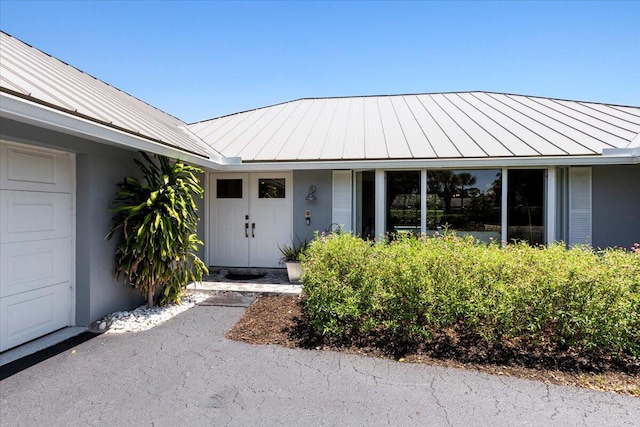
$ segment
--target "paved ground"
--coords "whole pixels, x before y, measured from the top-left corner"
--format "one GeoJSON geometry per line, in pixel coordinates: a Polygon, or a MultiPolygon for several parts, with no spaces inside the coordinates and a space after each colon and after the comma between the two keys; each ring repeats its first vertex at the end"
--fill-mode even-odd
{"type": "Polygon", "coordinates": [[[224,339],[223,335],[243,315],[243,307],[198,306],[151,330],[134,334],[102,335],[12,376],[0,382],[0,426],[140,425],[145,426],[273,426],[375,426],[379,425],[478,426],[607,426],[640,425],[640,399],[452,369],[409,364],[336,353],[286,349],[274,346],[253,346],[224,339]]]}
{"type": "Polygon", "coordinates": [[[302,287],[300,283],[290,283],[285,269],[241,268],[212,268],[209,275],[204,276],[202,283],[190,284],[187,289],[198,291],[234,291],[263,293],[276,292],[282,294],[301,294],[302,287]],[[229,279],[229,273],[241,276],[244,275],[258,275],[263,277],[248,279],[244,280],[240,278],[236,279],[229,279]]]}

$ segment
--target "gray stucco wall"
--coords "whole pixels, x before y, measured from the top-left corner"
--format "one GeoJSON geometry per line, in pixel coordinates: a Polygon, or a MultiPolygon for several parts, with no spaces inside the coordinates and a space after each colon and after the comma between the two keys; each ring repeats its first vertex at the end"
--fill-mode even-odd
{"type": "Polygon", "coordinates": [[[602,248],[615,246],[629,248],[636,242],[640,242],[640,165],[625,165],[623,166],[593,166],[592,171],[592,214],[593,246],[602,248]]]}
{"type": "MultiPolygon", "coordinates": [[[[206,241],[204,220],[206,215],[205,208],[205,200],[204,195],[202,198],[194,197],[195,202],[198,210],[199,220],[197,231],[197,235],[200,241],[204,242],[206,241]]],[[[204,244],[198,247],[197,256],[206,263],[205,257],[204,244]]],[[[206,174],[202,173],[197,175],[200,182],[200,185],[204,190],[205,186],[205,178],[206,174]]]]}
{"type": "Polygon", "coordinates": [[[122,284],[115,281],[113,277],[114,255],[116,242],[103,240],[109,229],[112,215],[109,209],[117,189],[116,184],[128,175],[137,176],[137,168],[132,160],[138,153],[108,146],[12,121],[3,119],[0,123],[1,132],[0,137],[5,140],[31,144],[76,153],[76,325],[87,325],[109,312],[132,308],[144,302],[137,292],[122,284]]]}
{"type": "Polygon", "coordinates": [[[310,171],[294,171],[293,177],[294,183],[293,218],[293,226],[294,234],[293,238],[306,239],[310,241],[313,239],[315,231],[323,231],[330,226],[332,217],[332,170],[312,170],[310,171]],[[308,201],[304,199],[308,196],[309,185],[315,185],[317,189],[316,193],[317,201],[308,201]],[[306,225],[304,212],[308,209],[312,211],[311,221],[311,225],[306,225]]]}

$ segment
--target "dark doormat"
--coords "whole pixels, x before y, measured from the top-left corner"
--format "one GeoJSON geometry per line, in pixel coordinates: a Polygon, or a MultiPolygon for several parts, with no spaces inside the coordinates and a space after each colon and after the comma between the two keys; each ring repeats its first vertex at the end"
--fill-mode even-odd
{"type": "Polygon", "coordinates": [[[230,280],[239,281],[250,280],[254,280],[259,279],[265,277],[265,274],[251,274],[233,273],[229,273],[224,277],[230,280]]]}
{"type": "Polygon", "coordinates": [[[239,307],[247,307],[253,303],[256,298],[254,295],[248,295],[235,292],[221,292],[205,300],[198,304],[200,306],[216,306],[239,307]]]}

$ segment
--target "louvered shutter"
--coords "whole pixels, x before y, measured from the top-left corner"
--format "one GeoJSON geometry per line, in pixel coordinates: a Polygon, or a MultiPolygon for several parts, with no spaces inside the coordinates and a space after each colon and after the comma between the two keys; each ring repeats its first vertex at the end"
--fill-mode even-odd
{"type": "Polygon", "coordinates": [[[338,171],[333,171],[333,185],[332,208],[332,223],[343,226],[345,231],[352,231],[352,174],[350,170],[346,171],[340,170],[338,171]]]}
{"type": "Polygon", "coordinates": [[[571,167],[569,173],[569,245],[580,244],[586,244],[591,245],[592,239],[592,175],[591,167],[571,167]]]}

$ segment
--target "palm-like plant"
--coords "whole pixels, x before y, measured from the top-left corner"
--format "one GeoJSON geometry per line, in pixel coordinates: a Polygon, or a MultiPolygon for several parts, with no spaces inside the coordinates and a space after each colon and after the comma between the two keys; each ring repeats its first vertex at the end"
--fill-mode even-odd
{"type": "Polygon", "coordinates": [[[118,280],[122,275],[126,283],[136,288],[146,297],[148,306],[153,307],[155,294],[159,291],[158,300],[159,304],[178,302],[184,288],[191,281],[201,281],[204,273],[209,271],[195,253],[202,243],[197,237],[196,230],[199,219],[193,196],[203,197],[203,190],[195,174],[202,170],[177,161],[172,164],[167,157],[155,155],[157,163],[141,152],[146,164],[134,158],[144,177],[143,182],[128,176],[119,186],[113,208],[114,216],[107,239],[111,239],[117,231],[122,230],[122,239],[116,250],[116,264],[114,273],[118,280]]]}

